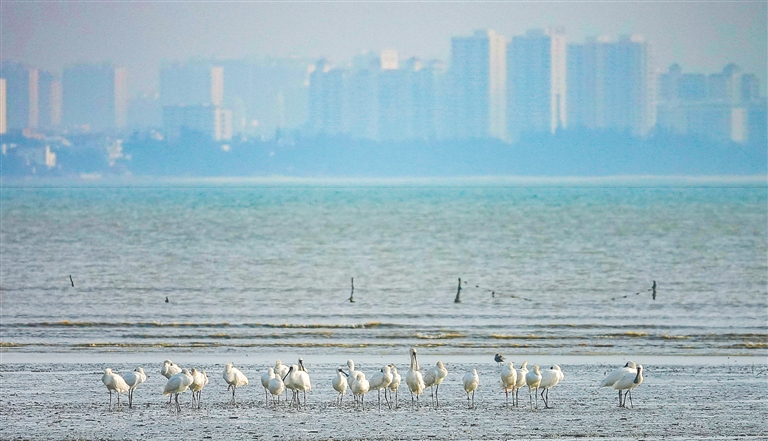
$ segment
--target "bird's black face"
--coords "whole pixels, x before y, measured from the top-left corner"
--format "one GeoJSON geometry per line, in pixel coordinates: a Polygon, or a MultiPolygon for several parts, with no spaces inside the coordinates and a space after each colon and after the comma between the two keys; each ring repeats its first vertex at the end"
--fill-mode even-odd
{"type": "Polygon", "coordinates": [[[345,375],[347,377],[349,377],[349,374],[345,372],[340,368],[339,367],[338,371],[345,375]]]}
{"type": "Polygon", "coordinates": [[[293,371],[293,367],[291,366],[285,376],[282,377],[283,382],[287,376],[293,371]]]}
{"type": "Polygon", "coordinates": [[[629,367],[629,363],[628,362],[623,366],[625,367],[629,367]]]}

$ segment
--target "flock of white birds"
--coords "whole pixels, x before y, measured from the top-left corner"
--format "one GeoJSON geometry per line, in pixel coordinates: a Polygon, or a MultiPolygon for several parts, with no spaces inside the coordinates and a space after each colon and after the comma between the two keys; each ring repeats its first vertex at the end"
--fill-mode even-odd
{"type": "MultiPolygon", "coordinates": [[[[383,390],[386,405],[390,408],[397,407],[397,395],[402,379],[394,364],[385,365],[369,379],[362,371],[356,370],[354,362],[350,358],[347,362],[348,372],[339,367],[331,385],[338,394],[336,401],[339,406],[348,390],[352,393],[356,407],[365,408],[364,396],[371,391],[377,391],[379,410],[381,406],[381,394],[383,390]]],[[[503,365],[500,374],[501,383],[505,392],[507,405],[511,392],[514,407],[519,405],[519,391],[524,387],[528,388],[531,409],[538,408],[539,393],[545,408],[549,408],[549,390],[563,380],[564,374],[558,365],[543,370],[536,364],[529,372],[526,360],[519,368],[515,368],[512,362],[507,362],[497,353],[494,360],[503,365]]],[[[265,393],[265,403],[277,406],[283,393],[293,392],[290,405],[300,409],[306,405],[306,393],[312,389],[310,377],[300,357],[298,363],[287,367],[279,360],[260,377],[265,393]]],[[[203,371],[183,369],[169,360],[165,360],[160,372],[167,380],[162,395],[169,395],[169,405],[175,397],[176,411],[182,410],[177,397],[188,389],[192,392],[192,407],[201,408],[201,391],[209,382],[208,374],[203,371]]],[[[433,407],[439,407],[439,389],[448,372],[441,360],[423,373],[418,361],[416,348],[410,348],[410,368],[405,377],[405,382],[411,394],[411,406],[419,405],[419,398],[429,387],[433,407]]],[[[627,396],[632,406],[631,391],[642,383],[642,366],[630,361],[607,376],[600,385],[618,390],[619,407],[626,407],[627,396]]],[[[102,380],[109,392],[111,409],[113,392],[117,392],[117,403],[120,404],[120,393],[128,393],[129,407],[132,407],[134,390],[148,378],[141,366],[134,371],[121,376],[106,367],[102,380]]],[[[232,393],[234,403],[236,388],[248,385],[248,378],[238,369],[228,362],[222,375],[232,393]]],[[[480,383],[477,370],[473,369],[462,377],[463,388],[467,395],[467,405],[474,408],[474,394],[480,383]]]]}

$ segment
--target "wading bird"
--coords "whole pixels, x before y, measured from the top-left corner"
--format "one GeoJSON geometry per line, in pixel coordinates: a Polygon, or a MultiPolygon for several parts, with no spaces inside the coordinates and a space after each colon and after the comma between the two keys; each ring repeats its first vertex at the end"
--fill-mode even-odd
{"type": "Polygon", "coordinates": [[[112,393],[113,391],[117,393],[117,404],[120,405],[120,393],[123,392],[124,393],[129,391],[129,386],[123,378],[117,373],[113,373],[111,368],[106,368],[102,377],[102,381],[109,391],[110,399],[109,406],[111,410],[112,402],[112,393]]]}
{"type": "Polygon", "coordinates": [[[179,394],[185,391],[193,383],[193,379],[188,369],[185,368],[179,373],[168,379],[163,391],[163,395],[172,395],[175,399],[177,412],[180,411],[180,405],[178,399],[179,394]]]}
{"type": "Polygon", "coordinates": [[[390,364],[391,371],[392,375],[392,380],[388,388],[390,391],[390,398],[393,391],[395,393],[394,400],[396,410],[398,406],[398,390],[402,379],[396,368],[394,364],[390,364]]]}
{"type": "Polygon", "coordinates": [[[265,391],[265,405],[268,406],[269,404],[269,397],[270,393],[268,387],[271,379],[275,378],[275,374],[274,369],[271,367],[267,369],[267,372],[263,373],[260,378],[261,383],[265,391]]]}
{"type": "Polygon", "coordinates": [[[533,393],[536,397],[536,408],[538,408],[538,390],[541,380],[541,376],[538,365],[534,365],[533,370],[527,373],[525,377],[526,383],[529,389],[529,398],[531,406],[531,410],[533,410],[533,397],[531,396],[531,392],[534,391],[533,393]]]}
{"type": "MultiPolygon", "coordinates": [[[[624,366],[616,369],[603,379],[600,385],[602,387],[613,387],[614,384],[626,374],[636,374],[636,364],[632,361],[628,361],[624,366]]],[[[619,390],[619,406],[621,406],[621,397],[622,393],[619,390]]]]}
{"type": "Polygon", "coordinates": [[[421,372],[419,370],[419,365],[417,359],[417,352],[415,348],[410,348],[410,369],[406,376],[406,383],[412,395],[412,409],[414,404],[414,397],[415,395],[417,405],[419,396],[424,393],[425,385],[421,372]]]}
{"type": "Polygon", "coordinates": [[[386,392],[387,388],[392,380],[391,368],[388,366],[384,366],[380,371],[374,374],[369,382],[370,390],[376,390],[378,394],[378,406],[380,411],[381,405],[380,400],[381,394],[381,390],[384,390],[385,396],[385,400],[388,406],[391,407],[387,399],[386,392]]]}
{"type": "Polygon", "coordinates": [[[494,361],[497,362],[497,366],[504,362],[505,362],[505,357],[498,353],[496,353],[494,357],[494,361]]]}
{"type": "Polygon", "coordinates": [[[142,367],[138,367],[132,372],[127,373],[124,377],[125,382],[129,387],[128,395],[129,399],[129,408],[132,408],[132,399],[134,390],[141,384],[146,381],[146,375],[142,367]]]}
{"type": "Polygon", "coordinates": [[[479,379],[476,368],[471,371],[465,374],[463,378],[463,386],[466,393],[467,393],[468,407],[474,408],[474,395],[475,391],[479,385],[479,379]],[[470,402],[470,392],[471,394],[471,405],[470,402]]]}
{"type": "Polygon", "coordinates": [[[513,362],[508,362],[502,369],[500,375],[502,384],[504,388],[506,397],[506,403],[508,406],[509,390],[511,389],[513,393],[513,403],[514,401],[515,386],[517,381],[517,371],[514,369],[513,362]]]}
{"type": "Polygon", "coordinates": [[[643,381],[642,372],[642,365],[638,365],[636,374],[628,373],[614,383],[613,388],[619,390],[620,395],[622,390],[625,390],[623,402],[622,403],[620,397],[620,407],[626,407],[626,401],[627,395],[629,396],[631,407],[633,407],[631,391],[633,389],[640,385],[643,381]]]}
{"type": "Polygon", "coordinates": [[[278,375],[274,375],[270,380],[268,384],[268,388],[269,392],[272,396],[272,401],[275,406],[279,403],[279,396],[285,389],[284,379],[288,374],[287,372],[283,378],[278,375]],[[275,403],[275,396],[277,399],[277,403],[275,403]]]}
{"type": "Polygon", "coordinates": [[[246,376],[238,369],[234,367],[232,363],[227,363],[223,372],[223,377],[228,386],[227,390],[232,389],[232,401],[235,402],[235,392],[237,387],[248,386],[248,380],[246,376]]]}
{"type": "Polygon", "coordinates": [[[438,391],[441,383],[447,375],[447,370],[443,365],[442,361],[438,361],[434,367],[430,368],[424,376],[424,383],[426,387],[430,387],[432,400],[435,407],[439,407],[438,391]],[[431,392],[434,387],[434,393],[431,392]]]}
{"type": "Polygon", "coordinates": [[[559,365],[555,365],[548,369],[541,372],[541,380],[539,386],[540,389],[542,389],[541,394],[543,400],[545,404],[545,409],[550,408],[548,405],[548,399],[549,389],[553,387],[559,383],[564,377],[559,365]]]}
{"type": "Polygon", "coordinates": [[[347,383],[348,374],[344,373],[342,368],[340,366],[337,370],[337,373],[332,382],[333,389],[338,392],[338,396],[336,398],[336,402],[340,406],[342,402],[343,397],[348,387],[348,381],[347,383]]]}
{"type": "Polygon", "coordinates": [[[208,384],[208,380],[207,373],[199,371],[195,368],[191,369],[191,373],[193,380],[189,387],[192,392],[193,406],[197,403],[197,408],[200,409],[201,407],[201,393],[203,388],[208,384]]]}
{"type": "MultiPolygon", "coordinates": [[[[182,372],[182,368],[168,359],[164,361],[164,362],[160,372],[162,375],[168,379],[177,374],[182,372]]],[[[172,395],[169,399],[169,404],[171,404],[172,398],[172,395]]]]}
{"type": "Polygon", "coordinates": [[[522,387],[526,386],[526,376],[528,372],[527,366],[528,362],[524,361],[521,366],[521,368],[516,369],[517,376],[517,380],[515,386],[515,392],[514,401],[516,402],[513,404],[517,407],[519,404],[519,392],[522,387]]]}

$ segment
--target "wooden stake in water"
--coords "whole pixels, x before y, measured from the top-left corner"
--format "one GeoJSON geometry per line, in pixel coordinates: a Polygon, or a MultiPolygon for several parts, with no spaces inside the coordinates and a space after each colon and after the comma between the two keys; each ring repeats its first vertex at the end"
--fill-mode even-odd
{"type": "Polygon", "coordinates": [[[454,303],[461,303],[460,294],[462,288],[461,285],[461,278],[459,278],[458,281],[458,286],[457,293],[455,298],[454,303]]]}
{"type": "Polygon", "coordinates": [[[354,293],[354,278],[351,278],[351,292],[349,300],[350,303],[354,303],[353,295],[354,293]]]}
{"type": "Polygon", "coordinates": [[[652,291],[652,297],[654,301],[656,298],[656,291],[657,285],[655,280],[653,280],[652,291]]]}
{"type": "Polygon", "coordinates": [[[69,275],[70,280],[72,288],[73,286],[74,288],[74,283],[71,275],[69,275]]]}

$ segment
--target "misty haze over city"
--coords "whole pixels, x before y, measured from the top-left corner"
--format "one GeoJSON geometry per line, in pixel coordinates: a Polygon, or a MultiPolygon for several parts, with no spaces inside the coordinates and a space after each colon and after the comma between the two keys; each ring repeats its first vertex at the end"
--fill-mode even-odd
{"type": "Polygon", "coordinates": [[[436,3],[214,3],[40,3],[6,2],[2,3],[2,151],[4,176],[90,176],[115,175],[196,176],[292,176],[677,175],[764,174],[766,166],[766,4],[762,2],[610,3],[606,2],[436,3]]]}

